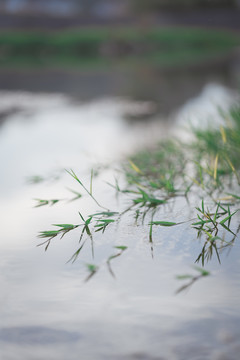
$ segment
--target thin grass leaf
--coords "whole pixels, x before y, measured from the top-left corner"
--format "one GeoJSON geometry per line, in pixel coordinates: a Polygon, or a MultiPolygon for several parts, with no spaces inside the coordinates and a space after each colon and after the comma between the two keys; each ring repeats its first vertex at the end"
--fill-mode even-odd
{"type": "Polygon", "coordinates": [[[85,223],[85,220],[80,212],[78,212],[79,215],[83,222],[85,223]]]}
{"type": "Polygon", "coordinates": [[[129,248],[126,246],[121,245],[119,246],[114,246],[114,248],[124,251],[129,248]]]}
{"type": "Polygon", "coordinates": [[[152,197],[149,198],[149,203],[152,205],[157,205],[166,204],[167,202],[166,200],[154,198],[152,197]]]}
{"type": "Polygon", "coordinates": [[[205,225],[205,224],[213,222],[210,220],[206,220],[200,219],[200,221],[198,222],[192,223],[193,226],[201,225],[205,225]]]}
{"type": "Polygon", "coordinates": [[[219,254],[217,247],[215,243],[213,243],[212,246],[214,247],[217,257],[219,264],[221,264],[221,262],[219,254]]]}
{"type": "Polygon", "coordinates": [[[236,210],[236,211],[229,215],[221,221],[220,222],[221,225],[226,224],[224,223],[233,217],[231,216],[233,216],[240,210],[236,210]]]}
{"type": "Polygon", "coordinates": [[[97,222],[105,224],[111,223],[116,221],[113,219],[98,219],[97,222]]]}
{"type": "Polygon", "coordinates": [[[215,223],[218,217],[218,210],[220,206],[220,203],[218,203],[217,206],[214,217],[214,220],[213,218],[214,223],[215,223]]]}
{"type": "Polygon", "coordinates": [[[239,185],[240,183],[240,179],[238,174],[233,164],[227,155],[225,155],[225,157],[228,163],[232,170],[235,175],[238,182],[239,185]]]}
{"type": "Polygon", "coordinates": [[[218,160],[219,155],[217,153],[214,163],[214,175],[213,176],[215,181],[217,178],[217,174],[218,160]]]}
{"type": "Polygon", "coordinates": [[[65,230],[70,230],[74,229],[80,225],[66,224],[53,224],[53,226],[56,226],[62,228],[61,230],[60,228],[60,231],[65,230]]]}
{"type": "Polygon", "coordinates": [[[91,215],[85,222],[86,227],[87,226],[91,223],[92,217],[91,215]]]}
{"type": "Polygon", "coordinates": [[[133,170],[139,174],[143,175],[141,174],[144,174],[142,172],[138,167],[133,161],[129,159],[130,160],[128,160],[133,170]]]}
{"type": "Polygon", "coordinates": [[[66,168],[66,172],[76,180],[84,189],[97,205],[102,208],[107,210],[109,209],[107,209],[99,204],[99,203],[95,198],[88,190],[84,185],[79,179],[75,173],[72,169],[68,170],[66,168]]]}
{"type": "Polygon", "coordinates": [[[227,194],[236,199],[240,200],[240,196],[234,195],[236,194],[228,193],[227,194]]]}
{"type": "Polygon", "coordinates": [[[51,231],[43,231],[39,233],[38,237],[43,238],[52,238],[58,235],[59,234],[59,230],[53,230],[51,231]]]}
{"type": "Polygon", "coordinates": [[[180,224],[175,222],[159,221],[153,221],[148,224],[150,225],[156,225],[168,227],[174,226],[180,224]]]}
{"type": "Polygon", "coordinates": [[[223,126],[220,126],[220,130],[222,138],[223,143],[226,144],[227,140],[227,138],[225,130],[223,126]]]}
{"type": "Polygon", "coordinates": [[[228,213],[230,217],[230,218],[229,218],[227,227],[229,228],[230,226],[231,221],[231,216],[230,216],[231,214],[230,209],[228,204],[228,213]]]}
{"type": "Polygon", "coordinates": [[[89,216],[93,217],[98,216],[103,216],[110,217],[116,215],[120,214],[118,213],[120,212],[107,211],[109,212],[105,211],[107,212],[100,212],[89,215],[89,216]]]}
{"type": "Polygon", "coordinates": [[[224,224],[220,224],[222,223],[219,224],[229,232],[235,236],[237,235],[224,224]]]}
{"type": "Polygon", "coordinates": [[[108,182],[105,183],[107,184],[113,188],[118,192],[122,192],[122,191],[119,186],[118,180],[115,178],[115,185],[112,184],[108,182]]]}

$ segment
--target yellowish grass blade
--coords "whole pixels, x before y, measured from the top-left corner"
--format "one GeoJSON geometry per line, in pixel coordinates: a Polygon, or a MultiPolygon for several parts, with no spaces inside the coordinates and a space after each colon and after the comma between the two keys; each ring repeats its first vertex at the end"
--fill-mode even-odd
{"type": "Polygon", "coordinates": [[[134,171],[140,174],[144,174],[142,172],[132,160],[129,160],[129,162],[131,166],[134,171]]]}
{"type": "Polygon", "coordinates": [[[227,141],[227,139],[225,130],[223,126],[221,126],[220,129],[221,134],[224,145],[227,141]]]}
{"type": "Polygon", "coordinates": [[[214,179],[215,181],[217,177],[217,173],[218,159],[219,155],[217,153],[214,163],[214,179]]]}

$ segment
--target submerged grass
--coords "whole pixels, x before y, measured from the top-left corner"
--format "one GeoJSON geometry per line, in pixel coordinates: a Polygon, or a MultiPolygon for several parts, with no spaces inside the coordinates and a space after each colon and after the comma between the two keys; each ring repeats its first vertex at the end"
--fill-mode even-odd
{"type": "MultiPolygon", "coordinates": [[[[80,212],[81,224],[56,224],[57,229],[41,232],[39,237],[45,239],[43,243],[47,249],[52,239],[65,236],[69,232],[81,227],[79,246],[69,261],[73,262],[77,260],[86,242],[90,240],[92,251],[92,258],[94,258],[94,248],[93,237],[98,231],[103,233],[108,229],[114,227],[120,218],[127,214],[133,218],[133,226],[140,221],[149,228],[149,241],[151,248],[154,241],[154,232],[161,227],[170,228],[184,224],[189,224],[190,228],[197,231],[195,238],[203,242],[203,246],[195,262],[201,263],[202,268],[194,267],[200,274],[196,276],[188,275],[190,282],[180,288],[178,292],[186,289],[197,280],[210,274],[203,267],[214,255],[221,264],[220,253],[233,246],[240,230],[239,220],[235,220],[239,211],[240,198],[239,194],[240,184],[240,106],[235,106],[230,112],[221,114],[225,119],[225,127],[203,129],[192,129],[194,140],[190,143],[182,143],[177,140],[168,140],[161,143],[149,150],[142,151],[131,157],[123,166],[126,182],[125,187],[121,188],[117,180],[113,187],[117,193],[123,197],[127,197],[129,206],[123,211],[113,211],[104,207],[97,201],[92,192],[93,171],[91,175],[89,191],[73,170],[67,171],[101,210],[84,218],[80,212]],[[184,218],[183,213],[180,221],[175,219],[174,208],[174,201],[180,197],[185,199],[194,218],[184,218]],[[172,207],[171,218],[166,218],[165,207],[172,207]]],[[[112,276],[115,276],[110,262],[121,255],[127,249],[126,245],[115,245],[118,252],[107,257],[104,262],[112,276]]],[[[87,264],[88,274],[87,281],[98,272],[100,265],[87,264]]],[[[38,206],[56,204],[57,200],[39,200],[38,206]]]]}

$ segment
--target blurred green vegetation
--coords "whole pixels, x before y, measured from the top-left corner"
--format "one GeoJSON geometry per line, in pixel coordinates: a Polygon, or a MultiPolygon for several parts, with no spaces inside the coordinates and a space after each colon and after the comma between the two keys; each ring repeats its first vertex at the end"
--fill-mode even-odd
{"type": "Polygon", "coordinates": [[[152,28],[148,30],[134,27],[135,28],[87,28],[79,30],[71,30],[51,33],[43,32],[4,32],[0,33],[0,66],[62,66],[67,67],[76,66],[101,66],[118,63],[128,64],[132,62],[152,62],[157,65],[166,66],[186,65],[192,62],[200,61],[221,55],[239,45],[240,41],[239,35],[229,32],[214,30],[206,30],[195,28],[152,28]]]}
{"type": "MultiPolygon", "coordinates": [[[[128,183],[137,187],[141,186],[148,193],[158,190],[164,190],[166,196],[174,196],[180,193],[186,194],[192,186],[197,186],[200,193],[211,198],[215,191],[215,199],[218,198],[217,192],[224,194],[223,189],[229,187],[240,186],[240,107],[238,103],[226,112],[219,110],[224,121],[222,126],[217,127],[209,124],[208,128],[202,129],[200,125],[196,128],[191,129],[194,141],[184,143],[179,140],[168,139],[150,148],[136,153],[125,166],[128,183]],[[191,175],[188,173],[191,168],[191,175]]],[[[231,196],[230,200],[240,199],[239,194],[231,196]]],[[[231,195],[228,190],[224,190],[226,194],[231,195]]]]}

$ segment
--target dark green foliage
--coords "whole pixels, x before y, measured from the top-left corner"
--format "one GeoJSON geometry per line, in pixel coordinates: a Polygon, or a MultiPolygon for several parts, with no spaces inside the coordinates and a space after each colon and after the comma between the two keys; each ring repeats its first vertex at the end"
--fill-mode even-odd
{"type": "Polygon", "coordinates": [[[161,29],[155,28],[147,30],[142,30],[136,27],[122,28],[85,28],[78,30],[71,30],[51,33],[41,32],[4,32],[0,33],[0,64],[8,66],[15,65],[50,66],[48,65],[69,66],[104,66],[108,66],[112,63],[114,59],[125,59],[127,63],[135,62],[150,62],[154,64],[164,66],[185,65],[191,62],[198,62],[204,59],[221,54],[239,45],[240,41],[238,36],[222,31],[213,30],[173,28],[161,29]]]}

